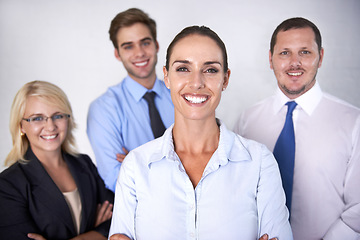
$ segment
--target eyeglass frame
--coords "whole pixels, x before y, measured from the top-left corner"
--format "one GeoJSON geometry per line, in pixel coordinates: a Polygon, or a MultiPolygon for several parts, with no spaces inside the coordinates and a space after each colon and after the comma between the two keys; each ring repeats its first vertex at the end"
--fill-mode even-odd
{"type": "Polygon", "coordinates": [[[62,118],[60,119],[54,119],[55,116],[59,116],[60,115],[64,118],[68,118],[63,120],[65,120],[69,119],[71,116],[70,114],[60,113],[56,113],[51,116],[47,117],[49,116],[40,115],[32,117],[26,118],[22,118],[22,120],[24,120],[31,124],[35,124],[40,123],[45,124],[50,117],[52,121],[52,122],[56,122],[56,120],[62,120],[62,118]],[[38,117],[43,117],[44,119],[40,121],[36,121],[33,119],[38,117]]]}

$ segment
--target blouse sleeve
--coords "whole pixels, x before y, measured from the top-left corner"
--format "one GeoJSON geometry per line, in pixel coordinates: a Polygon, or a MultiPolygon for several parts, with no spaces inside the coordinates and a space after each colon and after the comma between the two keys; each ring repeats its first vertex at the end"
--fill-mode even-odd
{"type": "Polygon", "coordinates": [[[137,202],[135,185],[134,168],[133,154],[130,152],[125,159],[120,170],[116,185],[115,195],[115,199],[113,215],[110,230],[109,236],[119,233],[127,236],[132,239],[136,238],[135,237],[135,228],[134,224],[135,220],[135,211],[137,202]]]}
{"type": "Polygon", "coordinates": [[[286,240],[293,239],[291,228],[288,220],[289,218],[289,214],[285,202],[285,195],[282,186],[280,174],[277,163],[271,152],[262,144],[261,164],[260,175],[258,186],[257,201],[258,206],[259,226],[260,237],[261,236],[266,233],[269,235],[269,238],[274,238],[276,237],[280,240],[286,240]]]}

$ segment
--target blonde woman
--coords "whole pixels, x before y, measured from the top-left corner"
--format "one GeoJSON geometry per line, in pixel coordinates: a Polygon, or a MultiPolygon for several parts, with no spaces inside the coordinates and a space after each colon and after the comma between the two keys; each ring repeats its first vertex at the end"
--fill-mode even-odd
{"type": "Polygon", "coordinates": [[[10,129],[13,141],[13,147],[5,162],[9,167],[0,174],[0,235],[2,239],[106,239],[108,232],[112,211],[113,193],[107,190],[94,165],[88,156],[76,153],[73,132],[75,124],[70,104],[64,92],[56,85],[43,81],[34,81],[26,84],[18,91],[12,105],[10,117],[10,129]]]}

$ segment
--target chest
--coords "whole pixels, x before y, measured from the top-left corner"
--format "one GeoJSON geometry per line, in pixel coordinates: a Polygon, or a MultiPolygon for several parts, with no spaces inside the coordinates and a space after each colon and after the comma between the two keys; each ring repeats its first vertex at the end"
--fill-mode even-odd
{"type": "Polygon", "coordinates": [[[205,169],[210,159],[213,154],[213,152],[206,152],[208,153],[199,154],[193,155],[195,154],[179,153],[178,154],[179,158],[180,158],[185,171],[189,178],[192,183],[193,187],[196,188],[203,175],[205,169]]]}
{"type": "Polygon", "coordinates": [[[190,238],[207,239],[240,239],[247,235],[246,239],[256,239],[258,216],[256,204],[256,193],[258,178],[239,165],[228,164],[215,170],[208,171],[206,169],[195,189],[190,178],[184,168],[180,165],[174,163],[170,170],[166,170],[159,166],[148,176],[147,181],[137,183],[139,186],[137,193],[137,205],[135,215],[136,230],[139,237],[148,235],[155,232],[159,233],[158,239],[186,239],[190,238]]]}

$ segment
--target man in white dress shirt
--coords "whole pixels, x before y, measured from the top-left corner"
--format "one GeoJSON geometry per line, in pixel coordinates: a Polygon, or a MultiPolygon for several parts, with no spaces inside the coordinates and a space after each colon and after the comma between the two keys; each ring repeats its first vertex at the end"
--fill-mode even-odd
{"type": "Polygon", "coordinates": [[[264,143],[269,149],[273,150],[278,137],[283,128],[287,111],[286,103],[294,100],[297,104],[293,114],[293,120],[295,136],[295,154],[290,221],[295,240],[337,240],[341,239],[352,240],[360,239],[360,110],[353,106],[322,91],[316,80],[317,72],[322,63],[324,51],[321,45],[321,36],[317,27],[311,22],[303,18],[292,18],[284,21],[277,27],[272,36],[269,54],[270,67],[274,72],[278,85],[278,90],[275,95],[264,100],[243,112],[240,116],[234,130],[242,136],[264,143]]]}

